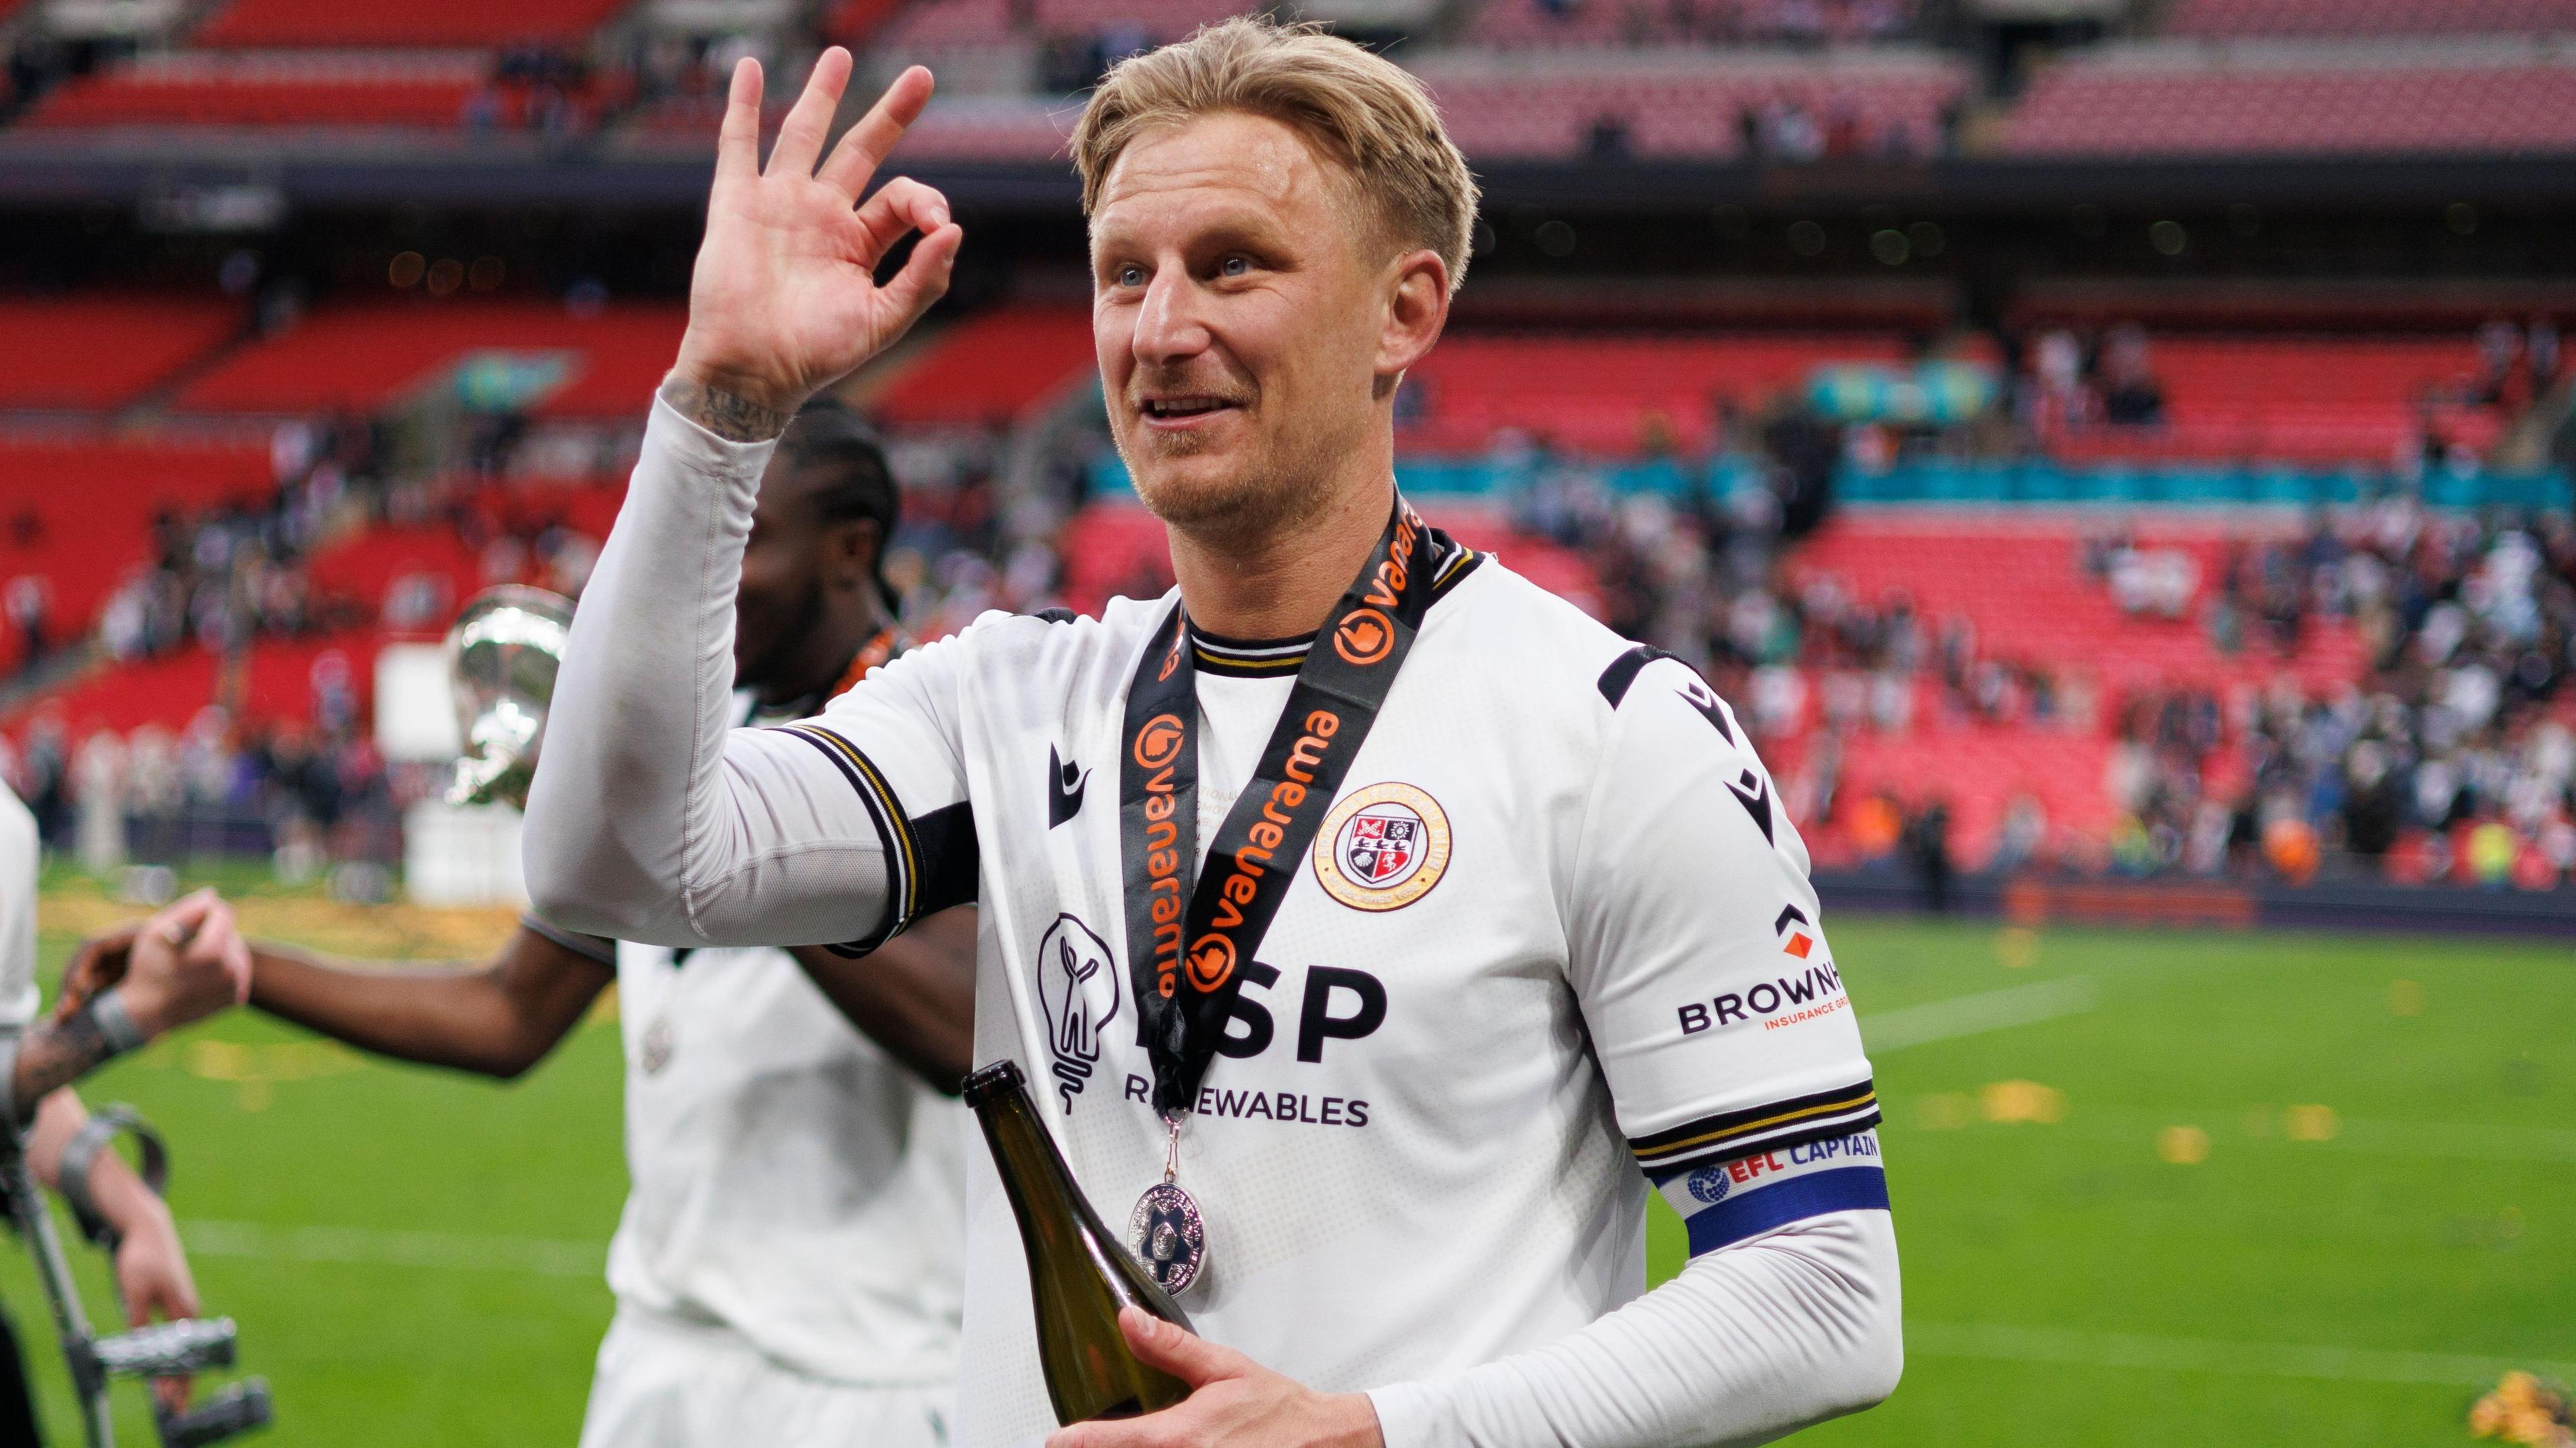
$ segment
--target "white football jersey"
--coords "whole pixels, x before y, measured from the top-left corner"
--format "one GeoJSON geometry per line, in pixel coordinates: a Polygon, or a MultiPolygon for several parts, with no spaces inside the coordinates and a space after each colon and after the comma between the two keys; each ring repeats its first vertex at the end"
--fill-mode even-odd
{"type": "Polygon", "coordinates": [[[0,782],[0,1033],[24,1029],[38,1015],[39,991],[36,980],[37,886],[41,865],[41,843],[36,820],[28,807],[5,782],[0,782]]]}
{"type": "MultiPolygon", "coordinates": [[[[1179,1180],[1206,1213],[1206,1269],[1180,1299],[1202,1333],[1321,1390],[1354,1390],[1444,1374],[1542,1345],[1592,1322],[1643,1290],[1643,1208],[1650,1173],[1688,1217],[1695,1252],[1831,1211],[1885,1207],[1869,1064],[1817,916],[1804,847],[1731,714],[1690,668],[1627,642],[1503,567],[1441,540],[1439,594],[1256,956],[1180,1141],[1179,1180]]],[[[1125,938],[1118,800],[1123,698],[1143,652],[1175,604],[1117,599],[1101,619],[995,616],[894,662],[787,734],[832,763],[795,766],[882,834],[895,910],[874,938],[961,899],[981,901],[976,1059],[1017,1059],[1084,1190],[1113,1229],[1162,1170],[1167,1133],[1152,1105],[1125,938]]],[[[966,1333],[958,1441],[970,1445],[1031,1443],[1050,1430],[1018,1230],[981,1150],[969,1165],[966,1333]]],[[[1288,695],[1303,643],[1241,644],[1194,635],[1200,709],[1200,849],[1252,775],[1288,695]]],[[[773,732],[757,752],[801,754],[773,732]]]]}
{"type": "Polygon", "coordinates": [[[620,1017],[626,1056],[625,1132],[631,1187],[610,1252],[608,1279],[622,1307],[730,1329],[768,1358],[827,1381],[876,1385],[946,1385],[956,1374],[962,1291],[964,1163],[973,1126],[965,1108],[931,1090],[849,1024],[785,950],[767,947],[684,950],[621,941],[616,947],[620,1017]]]}

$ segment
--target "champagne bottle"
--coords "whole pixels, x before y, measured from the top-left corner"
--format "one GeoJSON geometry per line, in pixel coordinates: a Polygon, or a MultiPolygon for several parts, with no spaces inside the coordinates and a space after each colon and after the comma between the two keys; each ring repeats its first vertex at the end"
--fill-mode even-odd
{"type": "Polygon", "coordinates": [[[1189,1330],[1189,1318],[1104,1227],[1080,1189],[1037,1111],[1018,1066],[1007,1058],[979,1069],[965,1079],[962,1098],[975,1111],[1018,1222],[1030,1273],[1042,1373],[1060,1425],[1101,1418],[1128,1418],[1171,1406],[1189,1395],[1186,1383],[1136,1360],[1117,1324],[1120,1308],[1130,1305],[1189,1330]]]}

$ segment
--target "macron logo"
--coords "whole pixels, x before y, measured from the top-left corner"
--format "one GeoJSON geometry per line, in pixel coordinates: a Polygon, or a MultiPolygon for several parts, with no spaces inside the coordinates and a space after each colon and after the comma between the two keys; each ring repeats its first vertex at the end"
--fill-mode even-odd
{"type": "Polygon", "coordinates": [[[1078,771],[1074,764],[1062,761],[1056,747],[1051,744],[1049,774],[1049,829],[1054,828],[1075,817],[1081,809],[1088,771],[1078,771]]]}
{"type": "Polygon", "coordinates": [[[1728,787],[1735,795],[1769,842],[1776,844],[1771,799],[1763,781],[1748,768],[1742,772],[1740,782],[1730,782],[1728,787]]]}

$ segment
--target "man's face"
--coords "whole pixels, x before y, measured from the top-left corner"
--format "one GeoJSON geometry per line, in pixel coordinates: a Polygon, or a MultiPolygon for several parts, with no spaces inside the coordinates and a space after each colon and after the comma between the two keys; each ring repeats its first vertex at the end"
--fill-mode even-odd
{"type": "Polygon", "coordinates": [[[750,535],[746,543],[738,592],[734,655],[737,687],[763,689],[777,684],[779,671],[792,660],[801,641],[815,628],[824,607],[826,546],[813,501],[814,480],[809,469],[797,469],[783,450],[773,455],[760,487],[750,535]]]}
{"type": "Polygon", "coordinates": [[[1096,351],[1114,437],[1143,502],[1168,523],[1230,532],[1261,531],[1312,514],[1332,494],[1332,470],[1360,454],[1376,409],[1391,263],[1346,174],[1284,124],[1228,112],[1145,134],[1122,151],[1103,187],[1091,227],[1096,351]]]}

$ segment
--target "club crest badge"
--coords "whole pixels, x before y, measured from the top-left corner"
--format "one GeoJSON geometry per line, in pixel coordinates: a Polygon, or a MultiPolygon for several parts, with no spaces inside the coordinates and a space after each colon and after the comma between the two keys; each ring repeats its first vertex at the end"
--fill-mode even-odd
{"type": "Polygon", "coordinates": [[[1409,784],[1387,782],[1360,789],[1341,800],[1324,821],[1313,848],[1314,873],[1327,893],[1350,908],[1385,912],[1408,905],[1429,892],[1444,874],[1451,852],[1451,827],[1440,805],[1426,792],[1409,784]]]}

